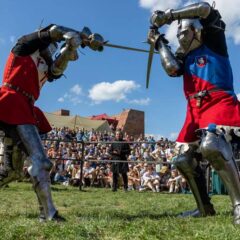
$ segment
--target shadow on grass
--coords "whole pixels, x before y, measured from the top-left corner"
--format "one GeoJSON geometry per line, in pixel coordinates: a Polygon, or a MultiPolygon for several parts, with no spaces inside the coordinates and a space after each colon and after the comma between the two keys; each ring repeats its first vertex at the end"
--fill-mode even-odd
{"type": "Polygon", "coordinates": [[[133,214],[121,212],[115,211],[117,212],[112,211],[110,212],[106,212],[106,214],[104,215],[100,212],[93,211],[92,213],[88,213],[84,214],[83,212],[75,215],[80,218],[85,218],[94,219],[99,218],[97,219],[103,218],[118,219],[127,221],[131,222],[137,220],[135,219],[148,218],[152,220],[157,220],[168,217],[175,217],[178,215],[166,212],[158,214],[150,213],[146,211],[139,212],[138,214],[133,214]]]}
{"type": "Polygon", "coordinates": [[[67,188],[59,188],[52,185],[51,186],[51,190],[57,192],[62,192],[69,191],[69,189],[67,188]]]}
{"type": "MultiPolygon", "coordinates": [[[[116,211],[116,212],[113,211],[109,212],[109,211],[104,214],[102,212],[94,211],[89,213],[80,212],[82,213],[77,213],[76,216],[80,218],[85,218],[92,219],[99,218],[97,219],[106,218],[115,219],[128,221],[129,222],[135,221],[137,219],[147,218],[151,220],[159,220],[165,218],[174,218],[181,219],[192,218],[190,217],[180,217],[181,212],[174,213],[170,212],[154,213],[152,213],[148,211],[142,211],[136,214],[134,214],[123,212],[116,211]]],[[[224,211],[226,212],[221,212],[216,214],[215,217],[218,216],[232,216],[232,212],[230,211],[224,211]]],[[[199,219],[203,218],[205,217],[199,217],[199,219]]]]}

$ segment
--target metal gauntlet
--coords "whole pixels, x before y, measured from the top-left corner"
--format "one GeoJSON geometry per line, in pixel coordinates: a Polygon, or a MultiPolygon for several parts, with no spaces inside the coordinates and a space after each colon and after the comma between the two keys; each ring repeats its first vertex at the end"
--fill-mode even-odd
{"type": "Polygon", "coordinates": [[[78,33],[74,32],[68,32],[63,36],[66,41],[65,46],[61,49],[60,54],[56,59],[51,66],[51,73],[54,75],[62,75],[65,70],[67,66],[69,61],[74,61],[78,59],[77,48],[80,46],[81,42],[80,36],[78,33]]]}

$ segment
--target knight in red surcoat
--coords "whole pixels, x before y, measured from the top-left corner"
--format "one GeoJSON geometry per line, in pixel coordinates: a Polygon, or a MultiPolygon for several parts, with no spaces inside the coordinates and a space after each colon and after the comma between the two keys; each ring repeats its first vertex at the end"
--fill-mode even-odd
{"type": "Polygon", "coordinates": [[[47,157],[41,142],[40,133],[45,133],[51,130],[49,123],[41,110],[33,105],[39,97],[41,88],[47,81],[52,82],[62,76],[67,66],[69,61],[74,61],[78,59],[77,48],[88,46],[93,50],[97,50],[102,51],[103,38],[98,34],[92,34],[90,30],[85,27],[82,32],[68,28],[52,24],[47,27],[27,35],[21,37],[12,49],[8,58],[4,72],[3,81],[0,91],[0,128],[1,132],[0,137],[3,143],[1,150],[3,157],[3,167],[0,171],[0,187],[19,177],[22,165],[18,163],[22,158],[22,151],[31,161],[31,165],[28,170],[31,177],[40,207],[40,221],[47,220],[60,221],[65,219],[58,214],[58,212],[55,207],[51,196],[49,172],[52,167],[52,163],[47,157]]]}

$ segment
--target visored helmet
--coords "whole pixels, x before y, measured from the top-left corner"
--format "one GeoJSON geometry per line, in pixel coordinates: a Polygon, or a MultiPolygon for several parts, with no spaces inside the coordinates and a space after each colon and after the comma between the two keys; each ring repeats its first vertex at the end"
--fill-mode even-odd
{"type": "Polygon", "coordinates": [[[179,24],[178,27],[178,31],[177,36],[180,46],[184,53],[185,54],[186,54],[202,45],[202,31],[203,27],[199,20],[200,19],[182,19],[179,24]]]}

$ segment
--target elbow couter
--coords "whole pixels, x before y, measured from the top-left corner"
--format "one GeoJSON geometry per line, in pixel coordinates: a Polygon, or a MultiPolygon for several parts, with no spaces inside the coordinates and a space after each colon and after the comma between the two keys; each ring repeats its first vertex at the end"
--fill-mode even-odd
{"type": "Polygon", "coordinates": [[[209,3],[205,2],[201,2],[203,3],[199,3],[198,12],[199,17],[203,18],[207,18],[209,16],[211,9],[211,5],[210,7],[209,3]]]}
{"type": "Polygon", "coordinates": [[[180,69],[177,65],[173,63],[168,63],[170,64],[165,65],[165,69],[167,74],[170,76],[177,76],[177,72],[178,73],[180,69]]]}

